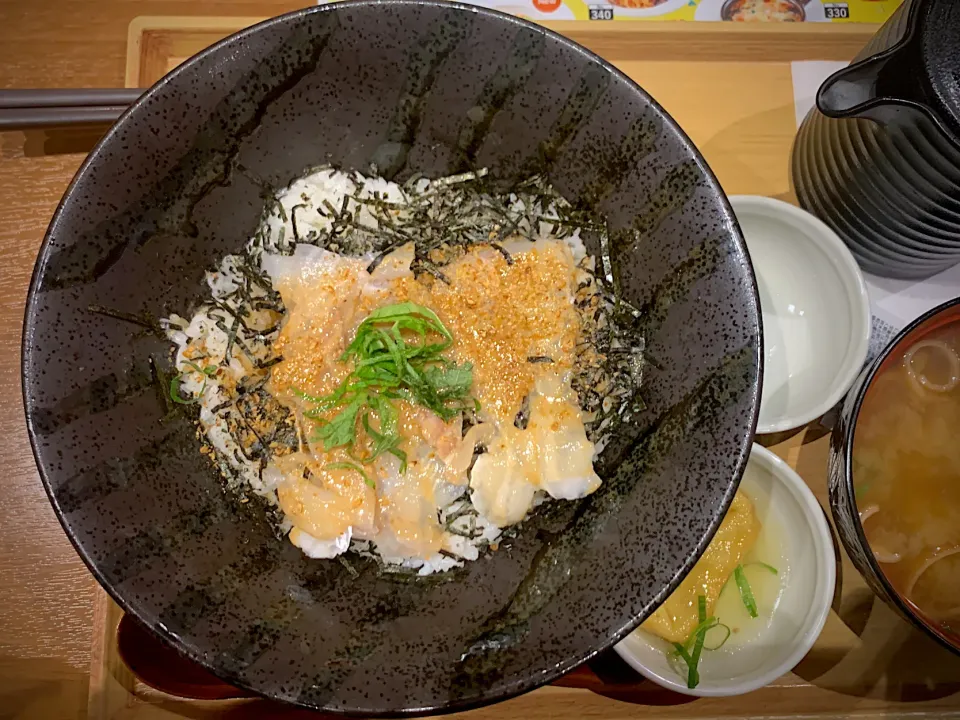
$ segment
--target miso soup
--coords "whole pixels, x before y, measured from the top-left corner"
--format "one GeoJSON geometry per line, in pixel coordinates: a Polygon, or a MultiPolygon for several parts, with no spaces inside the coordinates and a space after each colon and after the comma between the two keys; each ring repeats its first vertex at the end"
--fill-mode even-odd
{"type": "Polygon", "coordinates": [[[858,509],[868,543],[886,578],[901,595],[944,632],[960,635],[960,324],[954,323],[938,328],[911,343],[889,359],[871,383],[859,414],[853,449],[853,477],[858,509]]]}

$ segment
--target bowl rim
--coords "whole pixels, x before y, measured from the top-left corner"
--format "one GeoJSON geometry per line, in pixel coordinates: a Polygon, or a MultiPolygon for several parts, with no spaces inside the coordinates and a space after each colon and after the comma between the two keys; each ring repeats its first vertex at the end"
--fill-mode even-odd
{"type": "MultiPolygon", "coordinates": [[[[622,643],[613,647],[620,657],[645,678],[672,691],[694,697],[726,697],[744,694],[764,687],[791,670],[802,660],[819,637],[831,609],[835,590],[837,564],[833,538],[824,510],[809,486],[789,464],[773,452],[756,442],[751,449],[750,461],[764,467],[775,480],[788,490],[802,512],[813,537],[817,561],[817,584],[813,593],[814,601],[797,631],[797,640],[791,652],[778,664],[746,675],[746,680],[737,681],[721,687],[688,688],[679,676],[666,676],[647,666],[622,643]]],[[[638,642],[650,643],[644,639],[638,642]]]]}
{"type": "MultiPolygon", "coordinates": [[[[728,197],[736,215],[739,210],[747,212],[761,211],[767,216],[797,228],[825,254],[837,272],[850,309],[851,329],[850,343],[846,347],[846,362],[842,364],[823,399],[804,413],[795,412],[785,413],[776,421],[762,422],[759,414],[756,432],[760,434],[771,434],[791,430],[805,425],[822,416],[838,404],[850,388],[862,369],[868,354],[871,329],[871,313],[867,288],[863,275],[853,255],[834,231],[817,217],[799,207],[775,198],[756,195],[733,195],[728,197]]],[[[762,268],[753,262],[755,274],[762,275],[762,268]]],[[[761,391],[761,409],[763,400],[761,391]]],[[[744,235],[749,250],[749,243],[744,235]]]]}
{"type": "MultiPolygon", "coordinates": [[[[104,578],[92,559],[76,540],[56,499],[43,465],[29,412],[31,405],[27,381],[33,368],[29,348],[35,333],[28,320],[35,311],[43,258],[48,251],[55,230],[76,187],[87,174],[102,152],[132,115],[151,102],[155,94],[180,75],[191,72],[197,62],[268,28],[291,22],[310,15],[384,6],[431,6],[486,16],[519,28],[525,28],[547,37],[595,63],[632,90],[661,116],[664,130],[682,141],[691,154],[691,160],[716,193],[716,201],[729,223],[731,240],[741,251],[747,291],[751,294],[756,313],[756,345],[754,360],[757,370],[756,384],[750,391],[755,397],[726,498],[721,501],[720,512],[710,523],[706,533],[670,583],[661,590],[663,599],[677,587],[703,553],[715,534],[735,494],[749,459],[751,439],[756,432],[764,367],[763,338],[758,287],[752,261],[728,196],[698,147],[665,108],[638,83],[610,62],[573,40],[541,24],[496,10],[453,0],[350,0],[305,7],[268,18],[233,33],[193,55],[158,80],[124,111],[84,159],[59,201],[42,240],[27,291],[20,348],[21,392],[31,450],[44,489],[65,534],[95,580],[124,611],[139,619],[140,615],[104,578]]],[[[307,705],[270,694],[238,678],[201,654],[190,650],[162,625],[146,623],[151,632],[180,654],[229,684],[286,705],[348,717],[410,717],[466,711],[512,698],[546,685],[616,644],[639,624],[642,616],[638,616],[594,646],[535,676],[530,675],[488,695],[442,704],[395,709],[326,708],[307,705]]],[[[663,602],[654,598],[647,616],[663,602]]]]}
{"type": "MultiPolygon", "coordinates": [[[[912,321],[896,334],[863,372],[850,407],[849,420],[834,431],[835,438],[842,427],[842,446],[843,476],[841,487],[856,512],[851,514],[851,523],[863,556],[875,578],[888,596],[884,599],[893,604],[902,615],[910,620],[912,624],[951,652],[960,654],[960,643],[952,643],[934,626],[921,619],[916,608],[897,591],[886,577],[873,553],[860,520],[853,475],[853,451],[857,426],[861,410],[867,394],[880,371],[898,348],[902,347],[908,338],[943,313],[960,306],[960,297],[956,297],[929,310],[912,321]]],[[[959,316],[954,322],[960,322],[959,316]]]]}

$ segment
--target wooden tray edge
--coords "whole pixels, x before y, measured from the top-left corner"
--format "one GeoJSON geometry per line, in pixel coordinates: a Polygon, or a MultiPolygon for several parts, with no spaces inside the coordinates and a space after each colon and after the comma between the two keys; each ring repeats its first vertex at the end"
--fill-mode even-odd
{"type": "MultiPolygon", "coordinates": [[[[763,23],[751,24],[716,22],[631,22],[609,23],[585,21],[547,21],[540,24],[548,29],[575,40],[606,59],[665,60],[701,59],[783,61],[811,59],[826,60],[846,60],[866,43],[880,26],[875,24],[853,23],[763,23]]],[[[263,21],[264,17],[160,16],[138,16],[128,25],[125,87],[141,87],[144,46],[173,32],[187,34],[194,33],[222,37],[263,21]]]]}

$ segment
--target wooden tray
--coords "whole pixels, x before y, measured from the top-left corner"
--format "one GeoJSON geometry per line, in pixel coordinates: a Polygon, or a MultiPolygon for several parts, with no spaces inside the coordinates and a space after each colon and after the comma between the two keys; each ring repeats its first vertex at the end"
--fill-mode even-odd
{"type": "MultiPolygon", "coordinates": [[[[833,610],[815,647],[795,669],[770,686],[740,698],[690,700],[641,681],[614,657],[603,657],[551,686],[495,706],[463,714],[477,720],[509,718],[695,718],[960,717],[960,660],[908,626],[875,599],[842,551],[838,551],[838,586],[833,610]]],[[[789,152],[796,129],[791,68],[792,60],[849,60],[875,31],[875,26],[795,24],[744,26],[719,23],[610,24],[562,21],[551,26],[613,62],[647,89],[688,132],[730,194],[747,193],[793,198],[788,177],[789,152]]],[[[88,716],[92,720],[148,720],[179,717],[231,719],[315,717],[260,700],[189,701],[154,690],[136,679],[117,654],[116,629],[123,612],[100,590],[96,603],[88,716]]],[[[197,51],[260,18],[149,18],[137,18],[130,26],[126,79],[129,87],[145,87],[197,51]]],[[[827,432],[815,424],[775,444],[767,443],[805,479],[826,508],[827,432]]]]}

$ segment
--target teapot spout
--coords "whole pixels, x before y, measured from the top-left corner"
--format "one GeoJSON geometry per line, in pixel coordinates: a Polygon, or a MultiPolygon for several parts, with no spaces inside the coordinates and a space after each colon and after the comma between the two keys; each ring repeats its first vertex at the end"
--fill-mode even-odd
{"type": "Polygon", "coordinates": [[[893,55],[889,53],[882,53],[854,64],[831,75],[821,86],[817,95],[817,107],[825,115],[832,118],[845,118],[861,116],[878,98],[878,81],[881,71],[893,55]]]}

